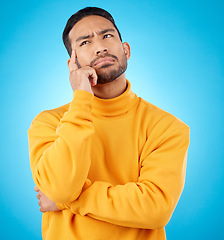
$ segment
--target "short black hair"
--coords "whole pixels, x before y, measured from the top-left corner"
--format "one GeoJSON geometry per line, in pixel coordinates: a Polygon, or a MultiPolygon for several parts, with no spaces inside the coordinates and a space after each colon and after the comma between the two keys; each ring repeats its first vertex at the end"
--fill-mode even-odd
{"type": "Polygon", "coordinates": [[[85,8],[80,10],[71,16],[68,20],[63,32],[62,39],[63,37],[63,41],[69,55],[70,57],[72,53],[71,43],[69,37],[69,33],[75,24],[82,19],[88,16],[95,15],[103,17],[109,20],[113,24],[119,35],[121,42],[122,40],[121,35],[117,27],[113,18],[110,13],[103,9],[96,7],[87,7],[85,8]]]}

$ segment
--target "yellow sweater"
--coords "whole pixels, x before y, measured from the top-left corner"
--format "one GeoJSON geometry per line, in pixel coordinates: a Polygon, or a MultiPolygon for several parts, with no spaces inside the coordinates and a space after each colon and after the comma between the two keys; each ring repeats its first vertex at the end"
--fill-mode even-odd
{"type": "Polygon", "coordinates": [[[137,240],[162,240],[166,239],[164,227],[169,221],[183,189],[185,176],[187,151],[189,143],[189,128],[183,122],[166,112],[138,97],[132,91],[128,81],[128,88],[122,95],[113,99],[105,100],[95,97],[90,93],[80,90],[74,92],[72,102],[56,109],[42,112],[34,119],[28,132],[31,168],[34,181],[38,188],[57,204],[61,211],[44,213],[42,221],[42,234],[44,240],[103,240],[108,239],[137,240]]]}

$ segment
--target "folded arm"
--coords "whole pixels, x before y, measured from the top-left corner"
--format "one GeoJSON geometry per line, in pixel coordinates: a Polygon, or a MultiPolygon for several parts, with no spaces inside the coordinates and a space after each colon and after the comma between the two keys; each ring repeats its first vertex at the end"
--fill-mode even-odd
{"type": "Polygon", "coordinates": [[[93,218],[117,225],[134,228],[157,229],[164,227],[169,220],[174,210],[183,189],[185,176],[187,151],[189,143],[189,130],[186,126],[185,128],[175,130],[166,134],[154,150],[150,147],[151,143],[147,141],[141,156],[141,166],[139,178],[137,182],[130,182],[124,185],[113,185],[109,183],[99,181],[95,182],[83,192],[77,200],[67,205],[58,204],[59,208],[70,208],[74,214],[86,215],[93,218]]]}

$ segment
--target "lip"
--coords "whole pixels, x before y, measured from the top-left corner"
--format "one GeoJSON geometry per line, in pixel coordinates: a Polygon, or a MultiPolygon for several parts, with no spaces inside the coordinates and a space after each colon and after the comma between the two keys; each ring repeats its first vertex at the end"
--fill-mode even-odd
{"type": "Polygon", "coordinates": [[[111,57],[104,57],[99,59],[95,62],[94,66],[99,66],[105,64],[114,62],[114,59],[111,57]]]}

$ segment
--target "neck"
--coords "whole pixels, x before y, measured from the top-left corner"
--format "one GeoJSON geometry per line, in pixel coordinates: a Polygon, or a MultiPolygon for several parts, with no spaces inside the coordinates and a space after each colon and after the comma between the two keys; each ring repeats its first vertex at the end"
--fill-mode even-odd
{"type": "Polygon", "coordinates": [[[96,97],[104,99],[111,99],[116,97],[120,95],[125,91],[127,86],[125,74],[122,74],[122,75],[113,81],[108,83],[102,84],[97,84],[96,86],[92,87],[93,92],[96,97]]]}

